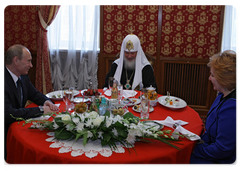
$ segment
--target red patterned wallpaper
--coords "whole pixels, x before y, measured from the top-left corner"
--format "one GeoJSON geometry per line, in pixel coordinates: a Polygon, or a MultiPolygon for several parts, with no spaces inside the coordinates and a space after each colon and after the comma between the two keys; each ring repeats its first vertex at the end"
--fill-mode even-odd
{"type": "Polygon", "coordinates": [[[4,36],[5,34],[4,41],[5,39],[4,48],[5,50],[9,48],[11,46],[15,44],[21,44],[25,46],[30,50],[33,51],[37,51],[37,34],[39,26],[38,25],[38,18],[36,6],[8,6],[5,8],[4,15],[4,36]]]}
{"type": "Polygon", "coordinates": [[[221,6],[209,6],[203,5],[205,6],[163,6],[162,22],[161,45],[161,56],[174,57],[200,58],[207,58],[218,52],[217,50],[218,46],[218,38],[219,34],[220,20],[221,6]]]}
{"type": "Polygon", "coordinates": [[[133,33],[137,35],[140,39],[143,50],[154,56],[156,56],[158,49],[160,52],[161,57],[170,57],[203,58],[208,58],[217,52],[218,44],[220,22],[221,6],[185,6],[179,5],[181,6],[163,6],[162,17],[161,47],[157,47],[158,12],[159,6],[104,6],[104,49],[103,53],[112,54],[116,54],[120,52],[122,40],[129,32],[130,29],[135,30],[133,33]]]}
{"type": "Polygon", "coordinates": [[[132,6],[104,6],[104,49],[103,53],[113,54],[117,54],[121,49],[122,40],[129,34],[129,30],[136,30],[132,33],[137,35],[141,41],[141,45],[144,51],[156,57],[157,35],[158,7],[159,6],[136,6],[130,5],[132,6]]]}

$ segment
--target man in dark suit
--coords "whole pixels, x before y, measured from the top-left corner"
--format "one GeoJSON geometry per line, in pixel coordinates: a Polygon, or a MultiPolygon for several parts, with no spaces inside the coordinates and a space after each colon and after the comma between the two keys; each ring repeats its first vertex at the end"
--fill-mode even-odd
{"type": "MultiPolygon", "coordinates": [[[[8,129],[12,122],[17,121],[11,116],[24,118],[26,119],[40,116],[47,113],[59,111],[58,107],[52,103],[50,99],[43,94],[36,90],[36,89],[30,81],[28,75],[27,76],[29,69],[34,66],[31,64],[32,58],[31,54],[27,48],[21,45],[13,45],[7,50],[5,60],[6,67],[5,68],[5,79],[4,100],[5,107],[4,109],[5,113],[4,117],[5,125],[5,148],[6,146],[6,140],[8,129]],[[29,100],[40,106],[38,107],[28,108],[24,108],[25,105],[28,99],[29,100]]],[[[6,157],[6,150],[5,155],[6,157]]]]}

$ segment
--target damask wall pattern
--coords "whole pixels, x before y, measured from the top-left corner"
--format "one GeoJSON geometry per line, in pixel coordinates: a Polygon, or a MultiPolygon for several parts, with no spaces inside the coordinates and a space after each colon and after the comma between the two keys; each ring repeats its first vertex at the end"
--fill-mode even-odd
{"type": "Polygon", "coordinates": [[[143,51],[147,52],[152,55],[156,57],[157,45],[157,36],[158,16],[158,12],[159,6],[136,6],[132,5],[124,6],[114,6],[108,5],[104,7],[104,22],[104,46],[103,53],[112,54],[117,54],[121,49],[122,40],[131,32],[139,37],[143,51]]]}
{"type": "Polygon", "coordinates": [[[103,42],[104,44],[103,53],[112,54],[117,54],[121,48],[121,43],[125,36],[129,34],[129,30],[134,30],[134,32],[140,39],[143,50],[154,56],[156,56],[158,49],[160,52],[160,57],[174,57],[197,58],[201,59],[208,58],[217,52],[218,47],[220,22],[221,6],[212,6],[206,5],[198,6],[182,5],[178,6],[172,5],[174,6],[162,6],[162,17],[161,40],[161,46],[157,48],[158,13],[159,6],[104,6],[104,38],[103,42]]]}
{"type": "Polygon", "coordinates": [[[166,57],[176,57],[197,58],[201,59],[204,58],[208,58],[214,54],[217,53],[220,22],[221,6],[163,6],[162,19],[161,45],[161,56],[166,57]]]}
{"type": "Polygon", "coordinates": [[[36,6],[8,6],[5,8],[4,15],[4,48],[5,50],[9,48],[11,46],[15,44],[21,44],[25,46],[31,51],[37,51],[37,35],[39,26],[38,25],[38,19],[36,6]]]}

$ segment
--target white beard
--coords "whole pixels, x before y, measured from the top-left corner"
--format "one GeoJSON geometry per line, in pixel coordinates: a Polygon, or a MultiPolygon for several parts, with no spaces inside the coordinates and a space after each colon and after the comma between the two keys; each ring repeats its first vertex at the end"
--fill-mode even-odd
{"type": "Polygon", "coordinates": [[[132,61],[127,60],[124,56],[124,68],[128,70],[134,70],[135,69],[135,65],[136,59],[135,59],[132,61]]]}

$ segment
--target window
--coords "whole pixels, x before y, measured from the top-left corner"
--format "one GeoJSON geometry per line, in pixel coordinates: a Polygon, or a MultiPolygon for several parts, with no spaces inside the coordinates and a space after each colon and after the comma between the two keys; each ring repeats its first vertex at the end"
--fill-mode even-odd
{"type": "Polygon", "coordinates": [[[237,28],[236,22],[237,24],[236,17],[236,8],[232,7],[234,6],[226,5],[225,8],[224,24],[223,29],[222,47],[222,51],[228,50],[232,50],[236,51],[236,36],[237,38],[236,31],[236,26],[237,28]]]}
{"type": "Polygon", "coordinates": [[[92,50],[94,43],[97,38],[97,46],[99,52],[99,33],[94,38],[94,32],[98,27],[97,31],[99,32],[100,8],[101,7],[92,5],[80,6],[68,6],[65,5],[61,6],[57,15],[53,23],[49,26],[48,31],[49,49],[58,49],[62,50],[73,49],[79,50],[83,49],[88,50],[92,50]]]}

